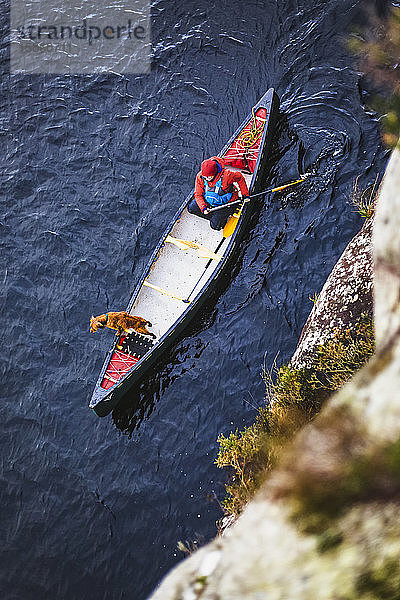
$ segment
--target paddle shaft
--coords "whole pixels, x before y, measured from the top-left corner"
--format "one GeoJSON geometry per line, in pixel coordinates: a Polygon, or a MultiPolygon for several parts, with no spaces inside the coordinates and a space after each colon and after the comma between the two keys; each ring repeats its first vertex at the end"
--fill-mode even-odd
{"type": "MultiPolygon", "coordinates": [[[[223,236],[217,247],[214,252],[216,255],[224,242],[226,238],[231,236],[233,232],[236,227],[237,223],[234,224],[233,230],[228,232],[227,228],[229,220],[233,218],[233,215],[231,215],[228,220],[223,230],[223,236]]],[[[206,265],[202,274],[189,294],[187,298],[184,302],[190,303],[190,297],[193,293],[202,278],[212,262],[210,258],[206,265]]],[[[242,200],[242,206],[245,204],[242,200]]]]}
{"type": "MultiPolygon", "coordinates": [[[[204,275],[204,274],[210,265],[212,263],[213,259],[209,259],[204,269],[202,274],[191,291],[188,296],[185,300],[182,301],[185,303],[190,303],[190,296],[192,295],[198,284],[204,275]]],[[[219,243],[214,252],[216,255],[226,238],[225,235],[219,243]]]]}
{"type": "Polygon", "coordinates": [[[227,203],[223,205],[209,209],[208,213],[214,212],[230,206],[243,202],[247,202],[252,199],[263,195],[284,189],[288,187],[304,181],[305,177],[302,178],[293,182],[274,188],[273,188],[248,196],[243,200],[243,198],[230,203],[227,203]]]}
{"type": "MultiPolygon", "coordinates": [[[[243,198],[233,202],[229,203],[223,205],[209,210],[208,213],[225,208],[232,205],[239,203],[245,204],[248,200],[271,192],[278,191],[301,182],[306,178],[306,174],[302,178],[293,182],[255,194],[254,194],[243,200],[243,198]]],[[[206,271],[212,262],[212,259],[209,259],[200,278],[198,280],[186,299],[182,301],[190,304],[190,297],[193,293],[200,281],[206,271]]],[[[233,232],[228,235],[224,235],[214,252],[216,254],[222,245],[226,238],[233,233],[233,232]]]]}

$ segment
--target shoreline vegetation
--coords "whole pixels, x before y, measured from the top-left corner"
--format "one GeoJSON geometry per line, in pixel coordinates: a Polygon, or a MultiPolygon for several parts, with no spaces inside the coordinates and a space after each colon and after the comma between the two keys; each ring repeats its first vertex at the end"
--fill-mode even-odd
{"type": "Polygon", "coordinates": [[[244,508],[264,482],[270,471],[276,464],[281,452],[297,431],[316,416],[327,399],[344,385],[369,359],[374,354],[375,344],[372,318],[366,312],[351,326],[343,330],[335,329],[332,338],[317,347],[313,360],[307,367],[295,368],[290,363],[272,368],[271,373],[263,368],[262,377],[266,387],[266,404],[258,409],[255,422],[241,431],[236,430],[227,436],[220,434],[217,439],[219,449],[215,464],[220,468],[230,468],[230,477],[226,487],[226,496],[222,503],[225,514],[238,517],[244,508]]]}

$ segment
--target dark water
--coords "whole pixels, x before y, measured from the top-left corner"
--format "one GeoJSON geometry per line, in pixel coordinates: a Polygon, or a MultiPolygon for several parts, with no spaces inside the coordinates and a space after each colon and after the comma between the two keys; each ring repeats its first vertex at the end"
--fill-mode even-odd
{"type": "MultiPolygon", "coordinates": [[[[187,1],[154,3],[152,8],[154,56],[151,74],[134,76],[33,76],[9,75],[7,42],[2,45],[1,115],[0,132],[2,137],[1,274],[2,353],[0,590],[2,600],[144,599],[182,555],[176,549],[177,540],[207,541],[216,533],[215,522],[221,515],[217,502],[208,502],[207,495],[222,497],[225,475],[214,467],[217,435],[250,423],[263,400],[262,365],[270,366],[279,350],[278,362],[289,359],[311,306],[308,296],[320,290],[330,270],[361,222],[347,202],[356,175],[364,187],[385,169],[386,156],[381,146],[377,119],[363,105],[358,74],[339,38],[363,5],[351,0],[242,2],[234,0],[216,3],[187,1]],[[302,186],[264,206],[245,244],[242,264],[221,296],[207,308],[200,322],[153,373],[151,381],[129,395],[111,417],[100,420],[86,407],[112,333],[106,331],[92,337],[88,332],[89,315],[123,309],[160,233],[190,188],[201,160],[219,149],[267,87],[274,86],[281,98],[283,111],[270,180],[277,184],[296,178],[299,172],[311,171],[314,175],[302,186]]],[[[3,31],[7,24],[7,12],[2,17],[3,31]]]]}

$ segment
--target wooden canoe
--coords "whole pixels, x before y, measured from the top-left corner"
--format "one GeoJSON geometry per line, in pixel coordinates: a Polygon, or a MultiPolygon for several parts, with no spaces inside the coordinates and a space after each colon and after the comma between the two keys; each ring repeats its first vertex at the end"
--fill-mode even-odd
{"type": "MultiPolygon", "coordinates": [[[[137,333],[115,337],[106,357],[95,387],[89,406],[101,417],[111,412],[125,392],[145,375],[149,367],[168,350],[170,346],[181,334],[198,309],[207,301],[243,237],[254,206],[251,202],[238,206],[237,215],[231,221],[237,225],[229,237],[224,237],[223,232],[211,229],[209,221],[188,213],[187,206],[193,197],[193,191],[185,200],[162,235],[132,295],[126,311],[131,314],[143,317],[152,323],[151,330],[156,339],[137,333]]],[[[268,153],[279,110],[279,100],[274,90],[270,88],[256,105],[219,154],[230,169],[241,170],[246,180],[250,194],[256,194],[264,189],[268,165],[268,153]]]]}

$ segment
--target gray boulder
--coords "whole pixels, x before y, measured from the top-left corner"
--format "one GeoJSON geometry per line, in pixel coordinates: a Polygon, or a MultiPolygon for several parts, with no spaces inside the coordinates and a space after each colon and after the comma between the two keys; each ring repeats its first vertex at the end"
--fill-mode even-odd
{"type": "Polygon", "coordinates": [[[343,330],[349,327],[359,319],[363,313],[372,317],[373,311],[373,276],[372,239],[373,219],[369,218],[365,223],[360,232],[351,240],[329,276],[304,326],[295,352],[290,362],[291,366],[298,368],[306,367],[312,365],[314,353],[319,345],[324,343],[334,336],[334,330],[343,330]]]}

